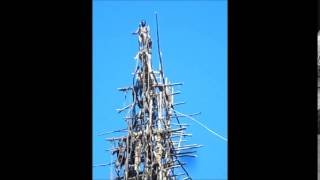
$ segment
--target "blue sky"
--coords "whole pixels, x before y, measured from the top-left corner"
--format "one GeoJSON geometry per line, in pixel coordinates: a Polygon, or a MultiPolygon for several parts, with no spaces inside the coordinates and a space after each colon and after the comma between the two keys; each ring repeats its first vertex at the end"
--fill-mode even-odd
{"type": "MultiPolygon", "coordinates": [[[[154,69],[158,68],[158,63],[156,40],[156,24],[154,11],[158,12],[160,44],[163,55],[164,75],[172,82],[183,82],[184,86],[174,89],[183,93],[175,96],[175,102],[186,101],[184,105],[176,106],[177,110],[186,114],[202,112],[196,119],[206,125],[214,131],[227,138],[227,1],[223,0],[213,1],[111,1],[93,0],[93,160],[93,164],[110,163],[110,153],[104,150],[111,148],[111,144],[104,139],[113,135],[96,136],[103,130],[115,130],[127,127],[123,118],[124,114],[118,114],[115,109],[123,107],[130,102],[130,93],[125,100],[125,95],[116,88],[131,85],[132,81],[132,74],[136,61],[132,58],[136,55],[138,48],[137,37],[130,34],[135,31],[141,19],[145,19],[150,26],[153,43],[153,52],[152,56],[154,69]]],[[[184,117],[181,122],[192,124],[186,131],[194,136],[186,138],[190,144],[196,143],[205,145],[197,151],[198,158],[190,158],[181,160],[188,163],[186,168],[193,179],[227,179],[227,142],[214,135],[199,125],[184,117]]],[[[93,180],[110,179],[110,166],[93,167],[93,180]]],[[[119,133],[114,135],[122,135],[119,133]]]]}

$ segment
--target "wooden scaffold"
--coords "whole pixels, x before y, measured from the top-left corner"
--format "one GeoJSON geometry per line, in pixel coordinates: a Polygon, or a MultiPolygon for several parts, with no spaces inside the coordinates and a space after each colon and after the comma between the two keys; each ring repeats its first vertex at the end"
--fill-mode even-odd
{"type": "Polygon", "coordinates": [[[185,168],[185,163],[180,161],[181,157],[196,157],[194,149],[202,146],[197,144],[182,145],[187,141],[182,138],[192,135],[185,132],[188,124],[181,124],[179,118],[184,116],[175,112],[175,106],[182,103],[174,103],[174,95],[179,94],[179,91],[174,92],[174,86],[182,85],[182,83],[171,83],[168,79],[164,77],[162,59],[160,49],[158,29],[158,20],[156,15],[157,25],[157,41],[160,66],[158,71],[154,70],[151,63],[152,43],[149,26],[142,20],[137,31],[132,34],[138,35],[139,45],[139,50],[136,56],[137,64],[133,77],[134,80],[132,86],[117,89],[124,92],[131,92],[132,96],[132,103],[116,111],[120,112],[128,111],[128,115],[124,117],[128,128],[119,130],[112,132],[122,132],[127,134],[119,137],[106,138],[114,145],[110,150],[112,155],[116,157],[114,161],[110,163],[114,169],[116,175],[115,179],[134,180],[161,180],[192,179],[185,168]]]}

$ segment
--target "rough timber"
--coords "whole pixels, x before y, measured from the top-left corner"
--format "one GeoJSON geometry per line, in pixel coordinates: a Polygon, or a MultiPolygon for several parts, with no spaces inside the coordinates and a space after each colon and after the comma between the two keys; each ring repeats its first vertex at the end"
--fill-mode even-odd
{"type": "Polygon", "coordinates": [[[137,66],[133,75],[133,85],[117,89],[120,91],[132,93],[132,103],[124,107],[117,109],[118,113],[127,111],[127,116],[123,117],[127,124],[127,129],[118,130],[113,132],[127,133],[118,137],[107,138],[106,140],[111,141],[114,145],[110,150],[115,160],[108,164],[113,166],[116,175],[115,179],[134,180],[164,180],[191,179],[185,168],[185,163],[180,161],[180,157],[196,157],[194,149],[202,146],[195,144],[185,145],[183,138],[192,135],[185,132],[188,124],[180,124],[179,117],[174,110],[175,106],[184,102],[174,104],[174,96],[181,92],[174,92],[174,87],[183,83],[171,83],[164,76],[159,42],[158,27],[157,30],[157,40],[160,66],[159,70],[154,70],[151,63],[152,43],[151,38],[149,33],[150,29],[146,24],[141,23],[138,30],[134,33],[139,37],[139,50],[136,57],[137,61],[137,66]]]}

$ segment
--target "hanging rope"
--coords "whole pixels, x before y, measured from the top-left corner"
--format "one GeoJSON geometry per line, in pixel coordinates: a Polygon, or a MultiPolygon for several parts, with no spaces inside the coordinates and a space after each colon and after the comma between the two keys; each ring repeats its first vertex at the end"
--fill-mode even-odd
{"type": "Polygon", "coordinates": [[[210,129],[205,125],[200,122],[192,117],[188,115],[186,115],[175,110],[174,111],[179,114],[192,120],[200,125],[206,129],[213,134],[217,136],[221,139],[227,142],[228,140],[224,137],[222,136],[210,129]]]}

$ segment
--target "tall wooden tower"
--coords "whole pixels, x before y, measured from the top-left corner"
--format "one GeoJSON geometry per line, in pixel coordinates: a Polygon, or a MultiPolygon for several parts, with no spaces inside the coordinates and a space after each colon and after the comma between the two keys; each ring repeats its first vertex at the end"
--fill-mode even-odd
{"type": "Polygon", "coordinates": [[[132,95],[132,103],[123,108],[117,109],[118,113],[127,111],[127,115],[124,118],[127,124],[127,128],[116,132],[125,132],[125,136],[106,138],[114,145],[110,150],[115,160],[110,163],[114,169],[116,175],[115,179],[134,180],[153,180],[192,179],[185,168],[185,163],[180,161],[180,157],[195,157],[193,149],[201,146],[196,144],[184,145],[185,140],[182,138],[192,135],[185,132],[188,124],[181,124],[179,118],[184,116],[175,112],[175,106],[182,103],[174,103],[174,95],[181,93],[174,91],[174,86],[182,85],[182,83],[171,83],[164,75],[162,60],[160,49],[158,29],[158,19],[157,22],[157,42],[160,66],[158,70],[154,70],[152,66],[152,41],[149,33],[150,29],[144,20],[141,22],[137,31],[132,34],[138,35],[139,43],[139,50],[136,56],[137,65],[133,74],[133,84],[128,87],[118,89],[123,92],[130,92],[132,95]]]}

